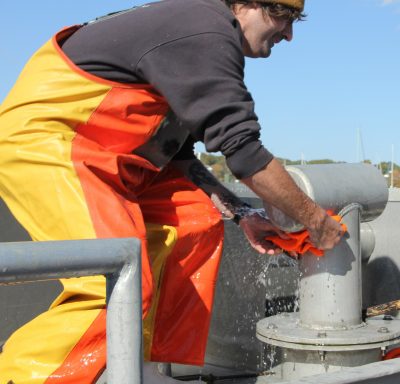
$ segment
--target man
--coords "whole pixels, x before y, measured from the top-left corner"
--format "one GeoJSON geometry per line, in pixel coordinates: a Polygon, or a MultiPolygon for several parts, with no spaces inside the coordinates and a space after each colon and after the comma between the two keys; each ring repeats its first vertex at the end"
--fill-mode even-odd
{"type": "MultiPolygon", "coordinates": [[[[340,239],[341,227],[298,189],[286,172],[261,143],[252,99],[243,82],[244,57],[268,57],[274,44],[292,39],[292,22],[302,17],[304,0],[250,1],[192,0],[168,0],[129,10],[61,31],[31,58],[0,111],[0,194],[15,217],[27,230],[34,241],[138,236],[143,243],[143,315],[145,346],[145,361],[203,364],[217,271],[222,247],[223,229],[220,212],[238,223],[254,248],[262,253],[272,254],[277,250],[263,239],[269,231],[279,232],[269,221],[257,214],[219,183],[193,155],[193,142],[203,141],[208,151],[221,151],[234,175],[250,188],[263,200],[285,212],[307,228],[315,245],[323,249],[331,249],[340,239]]],[[[4,346],[0,359],[0,383],[93,383],[105,368],[105,286],[103,277],[62,280],[64,290],[48,311],[18,330],[4,346]]],[[[160,381],[161,376],[146,364],[145,382],[160,381]]]]}

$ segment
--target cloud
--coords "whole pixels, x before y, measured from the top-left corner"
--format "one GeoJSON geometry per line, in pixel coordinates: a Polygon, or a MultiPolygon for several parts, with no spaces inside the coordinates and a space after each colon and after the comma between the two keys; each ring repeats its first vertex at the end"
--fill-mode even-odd
{"type": "Polygon", "coordinates": [[[389,5],[397,3],[400,3],[400,0],[383,0],[383,5],[389,5]]]}

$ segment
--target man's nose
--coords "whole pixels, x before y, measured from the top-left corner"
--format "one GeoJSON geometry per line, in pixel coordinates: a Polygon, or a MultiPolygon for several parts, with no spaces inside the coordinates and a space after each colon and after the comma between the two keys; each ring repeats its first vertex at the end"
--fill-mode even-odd
{"type": "Polygon", "coordinates": [[[290,42],[293,38],[293,23],[289,21],[285,28],[282,32],[284,39],[290,42]]]}

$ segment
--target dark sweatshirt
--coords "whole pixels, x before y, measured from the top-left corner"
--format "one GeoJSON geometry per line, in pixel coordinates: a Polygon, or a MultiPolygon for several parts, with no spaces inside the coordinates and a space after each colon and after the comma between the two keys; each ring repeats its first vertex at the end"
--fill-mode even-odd
{"type": "Polygon", "coordinates": [[[228,167],[237,178],[249,177],[264,167],[274,157],[260,143],[260,129],[254,109],[254,102],[243,81],[245,61],[242,50],[242,34],[240,26],[230,9],[221,0],[165,0],[160,2],[144,5],[85,24],[64,42],[62,48],[72,61],[85,71],[108,80],[126,83],[149,83],[166,99],[176,117],[189,132],[189,138],[180,151],[175,155],[175,159],[186,159],[193,156],[193,141],[203,141],[208,152],[221,151],[226,158],[228,167]]]}

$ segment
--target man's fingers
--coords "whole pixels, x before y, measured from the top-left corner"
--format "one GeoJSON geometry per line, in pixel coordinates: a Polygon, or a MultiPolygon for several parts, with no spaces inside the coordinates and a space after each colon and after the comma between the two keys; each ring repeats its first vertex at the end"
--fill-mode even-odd
{"type": "Polygon", "coordinates": [[[262,247],[265,249],[267,254],[270,255],[277,255],[283,253],[283,249],[277,246],[271,242],[264,240],[262,240],[261,243],[262,247]]]}
{"type": "MultiPolygon", "coordinates": [[[[270,256],[275,256],[284,253],[284,251],[282,248],[278,247],[270,241],[262,240],[256,241],[258,240],[251,240],[249,239],[251,246],[258,252],[262,254],[266,254],[270,256]]],[[[294,251],[289,251],[285,253],[294,259],[298,260],[298,253],[294,251]]]]}
{"type": "Polygon", "coordinates": [[[255,244],[251,244],[253,248],[254,249],[261,254],[265,254],[267,251],[262,246],[258,244],[259,245],[255,244]]]}
{"type": "Polygon", "coordinates": [[[275,255],[283,253],[283,250],[272,243],[268,241],[264,240],[248,239],[252,247],[257,251],[262,254],[275,255]]]}
{"type": "Polygon", "coordinates": [[[245,217],[240,221],[240,225],[244,232],[249,242],[254,249],[258,252],[262,254],[275,255],[283,253],[282,249],[264,238],[277,235],[285,240],[289,238],[284,232],[277,228],[268,220],[264,218],[259,215],[254,215],[245,217]]]}

